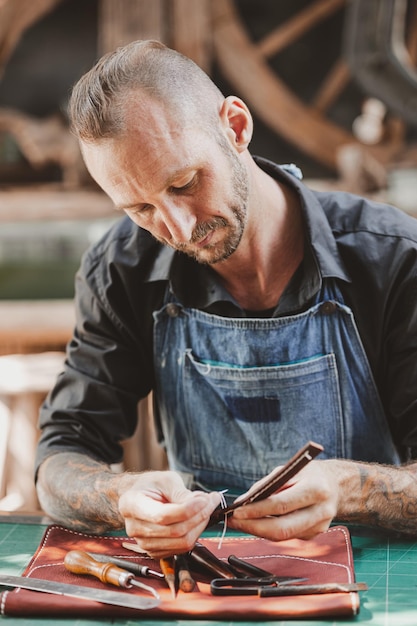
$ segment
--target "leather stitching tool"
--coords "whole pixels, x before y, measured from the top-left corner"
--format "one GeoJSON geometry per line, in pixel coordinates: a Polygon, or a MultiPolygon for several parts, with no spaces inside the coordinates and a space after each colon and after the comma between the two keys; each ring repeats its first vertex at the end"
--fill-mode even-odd
{"type": "Polygon", "coordinates": [[[75,550],[71,550],[66,555],[64,561],[65,568],[73,573],[81,575],[90,575],[95,577],[103,582],[128,589],[134,586],[139,588],[151,594],[159,599],[159,595],[155,589],[137,580],[133,573],[121,568],[110,562],[102,563],[96,560],[86,552],[75,550]]]}

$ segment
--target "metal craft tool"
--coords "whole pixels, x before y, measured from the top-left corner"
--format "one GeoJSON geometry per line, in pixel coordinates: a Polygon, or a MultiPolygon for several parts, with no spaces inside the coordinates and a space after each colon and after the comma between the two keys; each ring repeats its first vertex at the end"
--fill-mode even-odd
{"type": "MultiPolygon", "coordinates": [[[[159,577],[165,578],[175,598],[177,589],[177,588],[188,593],[194,589],[195,583],[188,568],[185,555],[176,555],[173,557],[174,561],[169,564],[164,561],[164,568],[166,572],[166,575],[156,572],[159,577]]],[[[143,550],[136,544],[125,541],[122,545],[127,550],[141,554],[143,554],[143,550]]],[[[162,558],[159,563],[162,570],[162,558]]]]}
{"type": "Polygon", "coordinates": [[[93,558],[86,552],[78,550],[72,550],[67,553],[64,560],[64,564],[67,570],[80,575],[90,575],[95,577],[103,582],[128,589],[134,586],[139,588],[151,594],[159,599],[159,595],[155,589],[139,581],[135,578],[133,573],[119,567],[110,562],[101,563],[93,558]]]}
{"type": "Polygon", "coordinates": [[[255,578],[261,581],[268,581],[281,584],[281,583],[290,584],[303,582],[308,580],[307,578],[303,578],[287,576],[276,575],[235,556],[236,555],[229,555],[228,560],[229,564],[239,573],[243,573],[245,578],[255,578]]]}
{"type": "Polygon", "coordinates": [[[203,545],[201,543],[197,542],[194,547],[189,553],[191,560],[193,560],[211,574],[223,578],[236,578],[236,572],[225,562],[219,559],[203,545]]]}
{"type": "Polygon", "coordinates": [[[162,573],[163,573],[168,586],[170,589],[173,597],[175,600],[177,590],[176,589],[176,585],[175,564],[174,557],[165,557],[160,559],[160,565],[162,573]]]}
{"type": "Polygon", "coordinates": [[[266,579],[262,580],[258,579],[232,579],[218,578],[211,581],[210,587],[212,595],[256,595],[260,597],[294,596],[299,595],[309,595],[335,593],[346,593],[364,591],[368,589],[367,583],[331,583],[306,585],[298,584],[272,584],[266,579]]]}
{"type": "Polygon", "coordinates": [[[228,555],[228,561],[231,566],[236,569],[236,568],[242,572],[248,577],[250,576],[255,577],[262,577],[267,578],[273,576],[273,574],[248,562],[233,555],[228,555]]]}
{"type": "Polygon", "coordinates": [[[193,591],[195,587],[195,581],[192,576],[190,572],[186,555],[182,554],[178,554],[174,556],[175,566],[175,571],[177,579],[178,588],[185,593],[189,593],[193,591]]]}
{"type": "Polygon", "coordinates": [[[132,594],[103,589],[99,589],[46,580],[34,578],[0,574],[0,585],[10,587],[27,589],[42,592],[94,601],[101,603],[141,610],[151,609],[159,605],[160,601],[157,597],[145,597],[132,594]]]}
{"type": "Polygon", "coordinates": [[[164,579],[164,574],[147,566],[139,564],[122,557],[118,557],[110,556],[105,554],[88,552],[87,554],[91,557],[100,562],[105,563],[109,562],[130,572],[135,575],[160,579],[164,579]]]}

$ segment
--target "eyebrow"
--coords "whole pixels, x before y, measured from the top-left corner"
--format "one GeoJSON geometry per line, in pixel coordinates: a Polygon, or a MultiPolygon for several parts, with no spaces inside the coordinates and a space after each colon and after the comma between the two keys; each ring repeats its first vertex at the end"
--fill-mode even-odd
{"type": "MultiPolygon", "coordinates": [[[[122,211],[132,209],[140,206],[140,203],[134,203],[130,205],[122,204],[124,205],[114,205],[115,210],[118,211],[122,211]]],[[[145,204],[144,202],[143,204],[145,204]]]]}
{"type": "MultiPolygon", "coordinates": [[[[196,174],[200,168],[195,166],[188,166],[188,167],[177,169],[167,180],[165,186],[166,188],[171,186],[173,182],[182,176],[187,174],[189,172],[191,173],[193,170],[196,174]]],[[[114,205],[116,210],[116,211],[120,211],[133,209],[142,206],[146,205],[148,203],[137,203],[118,205],[114,205]]]]}

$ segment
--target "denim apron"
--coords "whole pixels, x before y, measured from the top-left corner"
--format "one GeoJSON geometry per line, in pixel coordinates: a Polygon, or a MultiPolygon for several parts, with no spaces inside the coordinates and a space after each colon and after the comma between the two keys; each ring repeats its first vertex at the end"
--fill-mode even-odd
{"type": "Polygon", "coordinates": [[[300,314],[277,318],[227,318],[184,307],[171,295],[161,309],[154,313],[154,355],[156,371],[156,401],[170,468],[181,473],[189,488],[221,489],[226,486],[235,494],[245,490],[255,481],[286,461],[310,439],[325,446],[320,458],[342,458],[398,465],[400,459],[391,436],[382,406],[351,310],[344,304],[340,293],[324,288],[310,309],[300,314]]]}

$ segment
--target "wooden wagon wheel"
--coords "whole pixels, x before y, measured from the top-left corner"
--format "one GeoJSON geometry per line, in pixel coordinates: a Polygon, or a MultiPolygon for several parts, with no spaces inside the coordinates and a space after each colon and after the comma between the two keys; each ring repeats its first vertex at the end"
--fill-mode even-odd
{"type": "Polygon", "coordinates": [[[261,40],[255,43],[250,37],[233,0],[214,0],[212,6],[214,49],[222,72],[230,83],[246,101],[256,115],[278,134],[320,163],[334,170],[338,169],[338,154],[344,146],[355,144],[380,163],[387,163],[403,146],[403,134],[399,123],[400,130],[377,146],[363,146],[348,128],[343,128],[331,120],[327,115],[332,105],[339,97],[352,78],[346,62],[342,58],[336,59],[332,68],[319,86],[314,101],[306,103],[274,72],[269,63],[271,57],[280,53],[302,36],[337,12],[343,11],[348,0],[314,0],[277,27],[261,40]]]}
{"type": "Polygon", "coordinates": [[[2,0],[0,3],[0,74],[7,62],[22,35],[29,27],[55,7],[61,0],[2,0]]]}
{"type": "MultiPolygon", "coordinates": [[[[127,0],[122,4],[115,0],[99,0],[101,47],[107,49],[136,38],[156,37],[190,56],[210,72],[210,53],[214,52],[225,77],[250,106],[254,113],[276,133],[318,162],[335,171],[340,171],[340,154],[348,147],[355,147],[372,160],[383,167],[394,159],[404,148],[404,123],[390,115],[390,130],[377,145],[363,145],[352,133],[350,128],[342,126],[331,119],[330,110],[351,80],[349,69],[342,58],[336,59],[332,68],[322,80],[312,101],[307,103],[272,69],[270,61],[315,28],[333,16],[343,12],[350,0],[311,0],[300,9],[290,9],[294,13],[259,42],[254,43],[237,10],[238,0],[152,0],[127,0]],[[208,44],[212,38],[213,48],[208,44]]],[[[20,36],[27,26],[62,0],[0,0],[0,23],[0,70],[20,36]],[[17,11],[31,4],[31,11],[17,11]]],[[[410,47],[417,57],[417,27],[411,30],[410,47]]],[[[417,10],[413,22],[417,26],[417,10]]]]}

